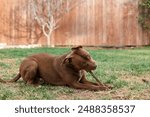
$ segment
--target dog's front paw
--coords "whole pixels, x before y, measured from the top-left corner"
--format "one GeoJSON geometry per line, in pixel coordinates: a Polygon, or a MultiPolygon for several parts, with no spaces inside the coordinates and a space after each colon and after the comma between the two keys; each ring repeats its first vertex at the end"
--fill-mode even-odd
{"type": "Polygon", "coordinates": [[[114,89],[112,88],[114,87],[110,85],[106,85],[106,84],[102,86],[99,86],[99,89],[102,91],[106,91],[114,89]]]}
{"type": "Polygon", "coordinates": [[[108,91],[110,89],[108,87],[104,86],[99,86],[99,90],[102,91],[108,91]]]}
{"type": "Polygon", "coordinates": [[[113,89],[113,86],[109,84],[105,84],[106,87],[111,90],[113,89]]]}

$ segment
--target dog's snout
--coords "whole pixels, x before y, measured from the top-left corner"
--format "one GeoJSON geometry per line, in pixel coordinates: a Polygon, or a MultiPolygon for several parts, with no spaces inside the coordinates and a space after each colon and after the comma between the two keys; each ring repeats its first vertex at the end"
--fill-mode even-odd
{"type": "Polygon", "coordinates": [[[92,59],[91,62],[91,66],[94,71],[97,67],[96,61],[92,59]]]}
{"type": "Polygon", "coordinates": [[[93,69],[94,71],[97,67],[96,63],[94,66],[93,64],[93,69]]]}
{"type": "Polygon", "coordinates": [[[95,70],[97,67],[96,63],[94,66],[95,70]]]}
{"type": "Polygon", "coordinates": [[[91,68],[90,66],[91,70],[95,70],[97,67],[97,65],[95,61],[93,59],[93,62],[92,60],[90,64],[91,68]]]}

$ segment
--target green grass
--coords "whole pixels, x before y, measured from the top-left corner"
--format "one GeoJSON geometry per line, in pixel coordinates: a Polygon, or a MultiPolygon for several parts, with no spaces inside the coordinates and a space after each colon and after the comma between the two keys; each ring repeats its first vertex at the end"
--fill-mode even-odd
{"type": "MultiPolygon", "coordinates": [[[[96,60],[98,67],[94,72],[97,77],[103,82],[114,86],[113,90],[109,91],[97,91],[99,92],[81,90],[77,90],[66,87],[54,86],[48,85],[44,85],[37,87],[27,85],[21,80],[15,83],[7,84],[0,83],[0,99],[4,100],[9,99],[32,99],[30,100],[39,99],[95,99],[150,99],[150,84],[145,84],[142,79],[150,80],[150,47],[142,47],[144,48],[128,49],[120,50],[122,49],[113,49],[109,50],[103,49],[87,49],[95,60],[96,60]],[[144,91],[145,95],[142,95],[144,91]]],[[[57,55],[70,52],[70,48],[35,48],[33,49],[4,49],[0,50],[0,77],[4,79],[9,79],[14,77],[18,72],[19,65],[21,61],[27,56],[37,53],[49,53],[57,55]]],[[[92,81],[95,81],[90,74],[87,74],[87,78],[92,81]]]]}

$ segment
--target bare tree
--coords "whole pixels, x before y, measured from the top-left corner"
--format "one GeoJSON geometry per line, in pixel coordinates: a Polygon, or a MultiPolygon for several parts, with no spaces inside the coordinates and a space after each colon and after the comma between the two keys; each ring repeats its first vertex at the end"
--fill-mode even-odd
{"type": "Polygon", "coordinates": [[[4,16],[0,19],[1,23],[6,25],[4,26],[8,28],[3,28],[3,30],[0,30],[0,33],[4,33],[2,34],[12,40],[12,44],[15,44],[15,39],[26,39],[29,45],[30,44],[34,44],[38,43],[39,39],[44,36],[46,37],[48,46],[54,46],[51,42],[52,35],[53,31],[59,27],[59,23],[66,13],[70,12],[71,10],[77,6],[78,6],[85,0],[28,0],[22,1],[18,0],[18,2],[17,3],[12,5],[8,10],[8,12],[9,14],[4,17],[5,14],[0,14],[1,15],[3,15],[4,16]]]}
{"type": "Polygon", "coordinates": [[[54,46],[51,42],[51,36],[53,31],[58,28],[60,20],[61,20],[65,13],[69,12],[70,11],[76,6],[82,3],[84,1],[82,0],[30,0],[31,10],[31,14],[32,14],[34,18],[33,20],[37,22],[41,29],[43,33],[46,37],[47,41],[47,46],[49,46],[54,47],[54,46]]]}

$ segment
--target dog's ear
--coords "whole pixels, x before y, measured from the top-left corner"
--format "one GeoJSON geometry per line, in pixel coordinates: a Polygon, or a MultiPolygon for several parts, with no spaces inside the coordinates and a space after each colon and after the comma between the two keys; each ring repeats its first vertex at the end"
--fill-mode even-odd
{"type": "Polygon", "coordinates": [[[71,50],[77,50],[84,47],[80,46],[75,46],[77,47],[72,47],[71,50]]]}
{"type": "Polygon", "coordinates": [[[65,63],[71,63],[72,61],[72,56],[73,58],[72,54],[74,53],[69,53],[71,54],[68,54],[65,58],[62,63],[64,64],[65,63]]]}
{"type": "Polygon", "coordinates": [[[67,63],[71,63],[72,61],[72,57],[68,57],[64,59],[62,63],[64,64],[67,63]]]}

